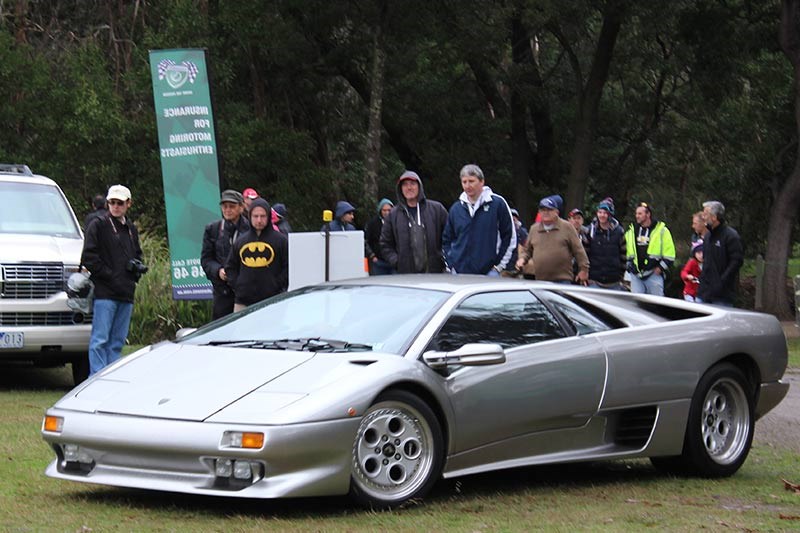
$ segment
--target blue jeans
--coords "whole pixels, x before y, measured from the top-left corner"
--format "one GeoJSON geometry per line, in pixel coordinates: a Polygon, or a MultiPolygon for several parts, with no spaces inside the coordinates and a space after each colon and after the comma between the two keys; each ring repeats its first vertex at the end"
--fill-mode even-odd
{"type": "Polygon", "coordinates": [[[92,328],[89,349],[90,376],[98,372],[108,365],[120,359],[121,349],[127,337],[133,307],[133,303],[107,299],[95,299],[93,309],[92,328]]]}
{"type": "Polygon", "coordinates": [[[370,275],[390,275],[396,272],[389,263],[381,259],[377,259],[376,261],[369,261],[370,269],[370,275]]]}
{"type": "Polygon", "coordinates": [[[643,280],[634,274],[630,275],[631,293],[644,293],[653,295],[664,296],[664,278],[660,275],[652,274],[643,280]]]}

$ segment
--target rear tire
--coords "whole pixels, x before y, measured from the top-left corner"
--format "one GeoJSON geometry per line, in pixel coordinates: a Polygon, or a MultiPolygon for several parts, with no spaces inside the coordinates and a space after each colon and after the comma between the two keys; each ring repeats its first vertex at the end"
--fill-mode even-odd
{"type": "Polygon", "coordinates": [[[75,356],[71,361],[71,368],[74,385],[76,386],[88,379],[90,368],[88,356],[88,353],[84,353],[75,356]]]}
{"type": "Polygon", "coordinates": [[[359,426],[353,446],[351,484],[350,495],[361,504],[374,509],[382,509],[394,507],[413,499],[425,496],[439,478],[443,465],[444,446],[441,427],[435,415],[428,405],[416,396],[406,391],[396,390],[383,393],[366,412],[359,426]]]}
{"type": "Polygon", "coordinates": [[[751,447],[754,429],[754,400],[751,386],[741,370],[730,363],[721,363],[711,368],[700,380],[693,396],[690,407],[682,454],[675,457],[655,457],[650,460],[658,469],[677,474],[689,474],[713,478],[730,476],[738,470],[747,458],[751,447]]]}

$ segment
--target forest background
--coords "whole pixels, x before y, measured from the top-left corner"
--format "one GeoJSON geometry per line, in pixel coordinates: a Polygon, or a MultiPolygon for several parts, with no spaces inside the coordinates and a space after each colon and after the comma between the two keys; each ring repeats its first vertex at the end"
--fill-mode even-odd
{"type": "Polygon", "coordinates": [[[741,233],[748,257],[766,257],[763,310],[787,319],[792,313],[786,263],[797,243],[800,182],[798,159],[798,74],[800,70],[800,0],[671,0],[667,3],[620,0],[255,0],[240,2],[217,0],[0,0],[0,162],[22,163],[58,181],[81,216],[88,210],[88,198],[119,182],[133,190],[133,214],[145,231],[164,236],[166,229],[148,50],[204,47],[210,68],[222,187],[254,187],[270,201],[286,203],[294,230],[315,230],[321,225],[321,213],[343,198],[358,206],[357,225],[363,227],[381,197],[395,198],[395,180],[406,167],[421,173],[427,196],[449,205],[461,193],[457,171],[466,163],[480,164],[492,189],[506,197],[529,223],[541,196],[560,192],[570,207],[592,210],[605,195],[615,198],[617,219],[630,223],[636,202],[646,201],[671,228],[682,259],[687,255],[691,216],[708,198],[724,202],[730,223],[741,233]]]}

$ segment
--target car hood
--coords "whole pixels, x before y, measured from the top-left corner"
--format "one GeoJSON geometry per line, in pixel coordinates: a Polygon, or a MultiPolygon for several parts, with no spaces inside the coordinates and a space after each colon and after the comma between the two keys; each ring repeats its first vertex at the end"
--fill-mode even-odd
{"type": "Polygon", "coordinates": [[[186,344],[164,343],[151,351],[128,362],[123,358],[117,366],[97,376],[59,402],[57,407],[83,411],[160,418],[201,421],[214,417],[214,421],[229,418],[219,412],[234,410],[236,420],[264,420],[266,416],[304,397],[313,391],[360,369],[362,365],[350,363],[350,359],[364,354],[317,354],[310,352],[224,347],[199,346],[186,344]]]}
{"type": "Polygon", "coordinates": [[[76,265],[80,263],[83,241],[79,238],[66,238],[40,235],[18,234],[8,234],[0,233],[0,262],[4,263],[33,261],[38,262],[59,262],[76,265]]]}

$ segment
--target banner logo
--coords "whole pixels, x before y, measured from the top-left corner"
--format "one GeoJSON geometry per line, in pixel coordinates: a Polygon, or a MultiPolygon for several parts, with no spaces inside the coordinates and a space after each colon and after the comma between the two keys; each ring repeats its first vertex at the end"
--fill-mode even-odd
{"type": "Polygon", "coordinates": [[[164,78],[172,89],[177,89],[184,85],[187,80],[193,84],[197,76],[198,70],[197,66],[191,61],[184,61],[179,64],[169,59],[164,59],[158,63],[158,80],[164,80],[164,78]]]}

